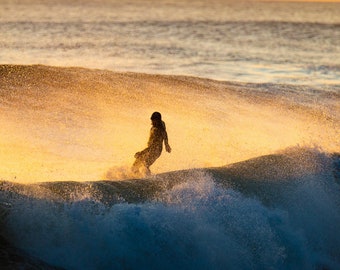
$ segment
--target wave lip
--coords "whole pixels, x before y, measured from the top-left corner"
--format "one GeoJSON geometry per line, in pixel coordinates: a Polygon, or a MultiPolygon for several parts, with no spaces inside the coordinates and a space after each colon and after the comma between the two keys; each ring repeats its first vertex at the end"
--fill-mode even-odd
{"type": "MultiPolygon", "coordinates": [[[[263,195],[273,189],[293,185],[309,180],[315,176],[325,176],[325,179],[334,177],[337,182],[339,178],[339,165],[340,159],[338,153],[330,154],[321,152],[316,149],[308,148],[292,147],[274,154],[262,156],[244,161],[221,167],[216,167],[182,170],[157,174],[145,179],[122,179],[79,182],[75,181],[40,182],[33,184],[22,184],[5,181],[0,182],[0,190],[13,196],[33,197],[39,199],[45,199],[53,201],[61,201],[72,202],[82,200],[93,199],[106,204],[120,203],[124,202],[135,203],[150,201],[155,199],[164,192],[169,191],[177,185],[187,182],[194,182],[198,179],[210,176],[213,182],[225,188],[230,188],[235,189],[244,194],[250,192],[254,195],[263,195]]],[[[8,210],[12,204],[3,201],[3,208],[8,210]]]]}

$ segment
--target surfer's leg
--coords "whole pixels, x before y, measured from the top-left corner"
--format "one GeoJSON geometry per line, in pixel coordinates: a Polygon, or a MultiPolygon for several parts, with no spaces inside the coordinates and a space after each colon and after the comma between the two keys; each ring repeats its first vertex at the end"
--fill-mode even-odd
{"type": "Polygon", "coordinates": [[[143,177],[150,176],[151,174],[151,172],[149,168],[145,163],[143,160],[136,159],[136,160],[132,166],[131,169],[131,171],[135,177],[143,177]]]}
{"type": "Polygon", "coordinates": [[[131,172],[135,175],[133,176],[139,177],[151,176],[151,172],[149,168],[145,163],[144,160],[143,160],[137,158],[133,164],[131,170],[131,172]]]}
{"type": "Polygon", "coordinates": [[[138,173],[139,175],[139,170],[142,165],[141,161],[137,158],[133,164],[131,168],[132,173],[137,175],[138,173]]]}
{"type": "Polygon", "coordinates": [[[144,163],[142,166],[137,169],[139,170],[134,173],[136,175],[134,176],[142,177],[146,177],[151,175],[151,173],[150,169],[145,166],[144,167],[144,163]]]}
{"type": "Polygon", "coordinates": [[[150,171],[149,167],[146,167],[145,165],[144,172],[144,176],[150,176],[151,175],[151,171],[150,171]]]}

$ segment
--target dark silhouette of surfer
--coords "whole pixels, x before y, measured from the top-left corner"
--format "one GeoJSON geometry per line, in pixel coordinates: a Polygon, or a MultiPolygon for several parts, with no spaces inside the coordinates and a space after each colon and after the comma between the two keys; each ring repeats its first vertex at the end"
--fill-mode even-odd
{"type": "Polygon", "coordinates": [[[160,156],[162,152],[163,146],[163,141],[165,146],[166,151],[170,153],[171,152],[171,148],[168,142],[168,137],[165,124],[162,120],[162,115],[158,112],[154,112],[151,117],[152,125],[150,132],[149,140],[148,141],[147,148],[141,151],[136,153],[134,157],[137,158],[133,164],[132,168],[132,172],[137,175],[150,175],[151,173],[149,168],[160,156]]]}

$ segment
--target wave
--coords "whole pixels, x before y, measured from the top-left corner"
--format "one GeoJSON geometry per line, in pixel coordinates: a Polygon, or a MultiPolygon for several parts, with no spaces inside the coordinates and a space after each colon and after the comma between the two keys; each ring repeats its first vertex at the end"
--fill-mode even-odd
{"type": "Polygon", "coordinates": [[[3,233],[11,244],[50,264],[67,269],[144,269],[148,268],[183,269],[251,269],[338,269],[340,265],[340,234],[337,228],[340,220],[339,173],[339,154],[330,155],[315,149],[293,148],[277,154],[268,155],[221,167],[184,170],[159,174],[147,179],[135,179],[120,181],[70,182],[45,182],[26,185],[10,182],[2,182],[0,186],[0,200],[10,206],[6,219],[1,226],[3,233]]]}
{"type": "Polygon", "coordinates": [[[2,263],[12,265],[75,269],[175,269],[274,269],[338,269],[340,265],[340,238],[338,226],[340,220],[338,132],[340,122],[338,89],[331,86],[327,89],[302,85],[274,84],[258,84],[220,81],[194,77],[112,72],[74,67],[0,65],[0,72],[0,150],[1,165],[0,170],[0,250],[2,263]],[[148,134],[150,113],[157,110],[163,113],[173,151],[170,155],[163,154],[151,168],[154,174],[150,178],[130,180],[128,171],[134,153],[145,145],[148,134]]]}
{"type": "Polygon", "coordinates": [[[327,152],[339,152],[338,132],[340,120],[338,96],[336,88],[327,89],[300,85],[239,83],[212,80],[204,78],[130,73],[122,73],[73,67],[69,68],[36,65],[30,66],[0,65],[0,91],[1,109],[0,122],[3,127],[0,131],[0,155],[3,165],[0,169],[0,179],[23,183],[47,181],[86,181],[102,179],[120,179],[123,171],[133,163],[133,154],[144,147],[148,136],[149,118],[153,111],[161,111],[166,121],[170,142],[174,150],[170,155],[164,154],[151,168],[154,173],[201,167],[222,166],[255,157],[274,153],[278,150],[297,145],[312,147],[317,146],[327,152]]]}
{"type": "MultiPolygon", "coordinates": [[[[9,194],[15,194],[19,197],[32,197],[38,199],[45,199],[58,202],[70,202],[91,199],[110,206],[116,203],[143,203],[147,201],[154,200],[161,194],[177,185],[192,181],[206,176],[213,179],[215,183],[225,188],[232,188],[249,195],[260,196],[267,194],[274,188],[281,186],[287,187],[288,185],[303,181],[308,181],[310,176],[326,173],[334,177],[335,181],[339,181],[339,154],[329,154],[323,153],[316,149],[294,147],[278,152],[280,153],[263,156],[245,161],[232,164],[227,166],[176,171],[158,174],[144,179],[104,180],[84,182],[72,181],[40,182],[33,184],[22,184],[6,181],[1,181],[1,190],[9,194]]],[[[6,202],[2,207],[6,210],[6,202]]]]}

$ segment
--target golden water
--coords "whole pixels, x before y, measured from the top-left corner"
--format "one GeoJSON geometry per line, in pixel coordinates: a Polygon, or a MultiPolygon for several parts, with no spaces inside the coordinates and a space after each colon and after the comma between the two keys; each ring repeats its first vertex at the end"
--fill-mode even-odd
{"type": "Polygon", "coordinates": [[[146,146],[150,127],[150,116],[153,111],[160,111],[166,123],[170,144],[173,150],[171,154],[164,152],[151,168],[153,173],[199,167],[220,166],[266,154],[297,145],[319,147],[328,152],[340,151],[339,140],[339,98],[336,94],[320,96],[320,100],[304,103],[305,95],[298,101],[299,94],[282,89],[280,95],[263,91],[260,86],[250,89],[250,85],[234,84],[196,78],[126,73],[115,73],[107,71],[39,66],[1,66],[0,92],[1,96],[0,133],[0,177],[5,180],[24,182],[69,180],[98,180],[106,178],[109,172],[110,178],[121,178],[125,176],[133,161],[133,154],[146,146]]]}

